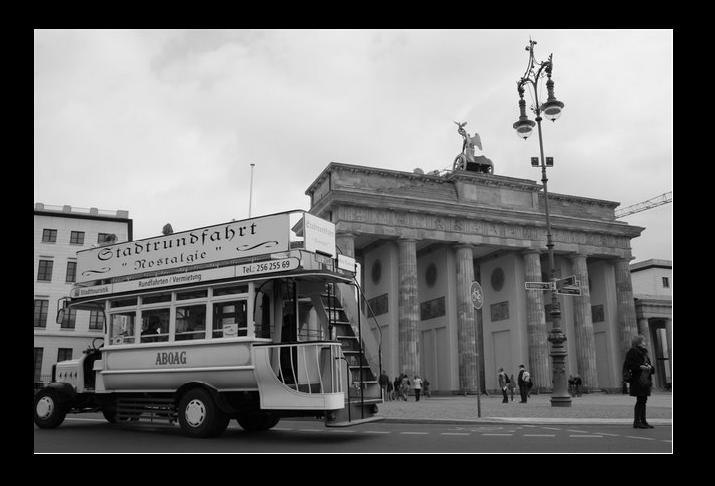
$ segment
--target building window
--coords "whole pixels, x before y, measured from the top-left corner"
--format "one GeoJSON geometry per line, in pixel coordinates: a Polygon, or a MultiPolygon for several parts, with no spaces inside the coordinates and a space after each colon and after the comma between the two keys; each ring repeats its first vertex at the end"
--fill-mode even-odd
{"type": "Polygon", "coordinates": [[[77,263],[75,262],[67,262],[66,281],[66,283],[72,283],[76,281],[76,267],[77,263]]]}
{"type": "Polygon", "coordinates": [[[83,245],[84,243],[85,232],[74,231],[71,231],[70,242],[70,244],[74,244],[83,245]]]}
{"type": "Polygon", "coordinates": [[[106,242],[110,235],[111,234],[105,233],[98,233],[97,243],[102,243],[106,242]]]}
{"type": "Polygon", "coordinates": [[[65,361],[67,360],[71,360],[72,358],[72,348],[58,348],[57,362],[65,361]]]}
{"type": "Polygon", "coordinates": [[[49,242],[53,243],[56,242],[57,236],[57,230],[55,229],[43,229],[42,242],[49,242]]]}
{"type": "Polygon", "coordinates": [[[39,260],[39,263],[37,279],[39,281],[51,281],[52,278],[53,262],[52,260],[39,260]]]}
{"type": "Polygon", "coordinates": [[[667,277],[662,277],[662,286],[665,288],[669,288],[669,278],[667,277]]]}
{"type": "Polygon", "coordinates": [[[39,327],[46,328],[49,300],[42,300],[34,299],[34,327],[39,327]]]}
{"type": "Polygon", "coordinates": [[[42,381],[41,373],[43,356],[43,348],[34,348],[34,383],[38,383],[42,381]]]}
{"type": "Polygon", "coordinates": [[[104,320],[104,313],[95,309],[90,310],[89,327],[90,330],[103,330],[104,320]]]}
{"type": "Polygon", "coordinates": [[[61,328],[66,329],[75,329],[76,316],[77,310],[70,308],[68,313],[65,314],[65,318],[61,324],[61,328]]]}

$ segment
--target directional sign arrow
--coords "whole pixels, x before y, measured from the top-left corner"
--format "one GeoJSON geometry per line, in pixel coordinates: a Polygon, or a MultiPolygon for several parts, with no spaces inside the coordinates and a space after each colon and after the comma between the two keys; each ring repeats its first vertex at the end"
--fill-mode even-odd
{"type": "Polygon", "coordinates": [[[573,295],[580,296],[582,295],[581,288],[579,287],[575,287],[567,286],[569,287],[564,287],[556,289],[556,293],[560,295],[573,295]]]}
{"type": "Polygon", "coordinates": [[[556,282],[557,288],[559,287],[568,286],[579,285],[577,282],[575,274],[571,276],[560,279],[559,278],[556,282]]]}
{"type": "Polygon", "coordinates": [[[540,290],[544,291],[551,290],[552,288],[552,282],[525,282],[525,289],[528,290],[540,290]]]}

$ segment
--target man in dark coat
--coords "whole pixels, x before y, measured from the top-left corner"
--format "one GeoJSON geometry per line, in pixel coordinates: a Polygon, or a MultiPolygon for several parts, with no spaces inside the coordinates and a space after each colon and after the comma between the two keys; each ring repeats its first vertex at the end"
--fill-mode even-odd
{"type": "Polygon", "coordinates": [[[386,370],[382,370],[382,372],[379,377],[378,381],[382,391],[383,400],[389,400],[388,389],[388,385],[390,381],[390,380],[388,376],[385,371],[386,370]]]}
{"type": "Polygon", "coordinates": [[[655,372],[648,355],[648,351],[645,347],[645,338],[641,335],[636,335],[632,341],[632,346],[627,353],[623,367],[624,378],[629,384],[630,396],[636,397],[636,403],[634,409],[634,428],[652,428],[654,427],[646,422],[646,405],[647,397],[651,394],[652,382],[652,376],[655,372]]]}

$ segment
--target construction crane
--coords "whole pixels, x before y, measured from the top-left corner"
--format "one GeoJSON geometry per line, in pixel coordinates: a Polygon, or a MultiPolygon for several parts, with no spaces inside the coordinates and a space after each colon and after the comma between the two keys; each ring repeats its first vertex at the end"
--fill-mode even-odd
{"type": "Polygon", "coordinates": [[[672,191],[671,191],[645,201],[622,208],[615,211],[616,220],[617,219],[655,207],[672,202],[672,191]]]}

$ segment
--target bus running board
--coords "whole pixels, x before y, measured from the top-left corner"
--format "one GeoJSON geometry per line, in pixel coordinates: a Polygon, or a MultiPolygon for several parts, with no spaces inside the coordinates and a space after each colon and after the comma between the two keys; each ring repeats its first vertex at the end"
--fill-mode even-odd
{"type": "Polygon", "coordinates": [[[357,419],[349,421],[335,422],[326,422],[326,427],[345,427],[363,424],[366,423],[380,421],[384,420],[384,417],[372,416],[374,417],[370,417],[361,419],[357,419]]]}

